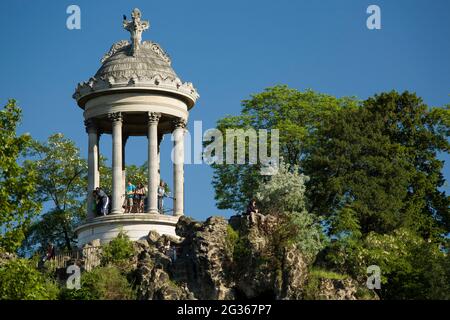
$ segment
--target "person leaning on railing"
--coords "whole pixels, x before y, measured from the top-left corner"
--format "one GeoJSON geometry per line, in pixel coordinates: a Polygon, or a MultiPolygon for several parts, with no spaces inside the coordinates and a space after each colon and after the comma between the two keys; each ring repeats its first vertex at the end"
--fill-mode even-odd
{"type": "Polygon", "coordinates": [[[98,206],[97,211],[98,213],[99,211],[100,215],[106,216],[108,214],[109,198],[107,194],[99,187],[98,186],[95,190],[96,195],[98,200],[97,204],[98,206]]]}
{"type": "Polygon", "coordinates": [[[166,191],[167,187],[167,184],[162,180],[160,180],[160,184],[159,184],[157,192],[158,192],[158,210],[160,214],[164,214],[164,197],[169,197],[170,195],[170,193],[166,191]]]}

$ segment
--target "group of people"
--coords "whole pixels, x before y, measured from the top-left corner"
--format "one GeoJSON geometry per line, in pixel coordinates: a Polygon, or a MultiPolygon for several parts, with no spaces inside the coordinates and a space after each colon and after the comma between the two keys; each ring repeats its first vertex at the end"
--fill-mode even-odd
{"type": "MultiPolygon", "coordinates": [[[[126,189],[125,200],[123,207],[125,209],[125,213],[142,213],[146,211],[148,196],[148,190],[147,186],[142,183],[138,183],[136,187],[131,181],[128,181],[126,189]]],[[[170,197],[170,193],[167,190],[167,184],[161,180],[157,190],[158,200],[158,211],[160,214],[164,214],[164,197],[170,197]]]]}
{"type": "MultiPolygon", "coordinates": [[[[130,181],[128,181],[125,192],[125,198],[123,206],[125,213],[144,213],[148,204],[148,187],[141,182],[135,185],[130,181]]],[[[93,192],[95,211],[98,216],[106,216],[111,210],[111,203],[110,198],[102,188],[97,187],[93,192]]],[[[164,214],[164,197],[170,197],[170,193],[167,190],[167,184],[161,180],[157,190],[158,196],[158,211],[160,214],[164,214]]]]}
{"type": "Polygon", "coordinates": [[[129,213],[134,212],[139,213],[143,213],[145,208],[144,208],[146,197],[147,199],[148,188],[139,182],[137,186],[133,185],[131,181],[128,181],[126,189],[125,200],[123,207],[125,209],[125,213],[129,213]]]}

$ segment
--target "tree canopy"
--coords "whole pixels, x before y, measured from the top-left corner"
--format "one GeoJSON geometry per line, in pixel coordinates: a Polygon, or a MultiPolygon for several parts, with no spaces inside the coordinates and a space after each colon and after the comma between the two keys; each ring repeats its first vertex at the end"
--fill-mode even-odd
{"type": "Polygon", "coordinates": [[[7,251],[13,251],[19,247],[24,238],[24,230],[31,221],[39,212],[42,204],[34,198],[37,185],[38,174],[34,169],[27,169],[21,166],[21,161],[27,152],[31,144],[32,140],[30,134],[17,135],[16,131],[21,119],[21,110],[16,104],[16,100],[9,100],[7,104],[0,112],[0,247],[7,251]]]}
{"type": "Polygon", "coordinates": [[[277,176],[271,177],[260,175],[258,165],[213,165],[214,172],[213,183],[218,207],[241,211],[244,205],[257,194],[257,185],[267,192],[277,186],[276,191],[280,198],[264,196],[259,201],[268,213],[278,207],[282,212],[289,202],[286,193],[293,196],[305,188],[305,197],[299,198],[297,204],[318,219],[322,217],[322,225],[331,242],[316,258],[316,264],[341,273],[347,273],[362,281],[367,277],[366,268],[373,263],[382,267],[384,285],[379,294],[384,298],[448,298],[448,292],[442,284],[449,279],[448,257],[449,247],[450,198],[444,191],[443,161],[438,156],[449,151],[450,107],[429,107],[416,94],[408,92],[399,93],[395,91],[378,94],[363,101],[352,98],[337,98],[309,90],[302,92],[283,86],[275,86],[244,101],[240,116],[228,116],[218,121],[218,127],[223,131],[230,128],[280,129],[280,156],[284,159],[291,176],[297,171],[309,177],[305,184],[291,190],[295,179],[288,179],[282,183],[277,176]]]}
{"type": "Polygon", "coordinates": [[[53,244],[70,250],[75,242],[74,227],[85,218],[86,209],[87,175],[87,165],[85,159],[81,158],[79,151],[74,142],[58,133],[50,136],[45,143],[33,141],[29,157],[25,162],[25,168],[37,172],[38,178],[36,196],[40,201],[47,204],[48,210],[41,215],[30,227],[27,233],[27,240],[24,247],[44,246],[49,242],[53,242],[53,244]]]}
{"type": "MultiPolygon", "coordinates": [[[[364,234],[371,232],[385,233],[401,227],[406,227],[416,232],[425,239],[437,239],[450,232],[449,224],[450,220],[449,206],[450,199],[441,189],[444,183],[442,171],[444,162],[436,157],[440,152],[449,152],[448,125],[449,110],[441,108],[430,109],[414,94],[406,92],[400,94],[394,91],[374,96],[366,100],[359,109],[351,110],[343,110],[325,121],[316,134],[317,138],[310,155],[304,162],[305,171],[311,178],[307,187],[312,212],[336,218],[345,209],[347,214],[352,214],[360,231],[364,234]]],[[[333,219],[338,222],[342,225],[342,219],[333,219]]]]}
{"type": "MultiPolygon", "coordinates": [[[[271,176],[261,174],[262,163],[250,164],[213,164],[213,185],[218,208],[232,208],[240,213],[251,198],[256,198],[262,213],[280,215],[282,223],[273,232],[274,264],[279,264],[277,253],[292,244],[301,249],[311,267],[321,271],[348,275],[362,283],[367,277],[367,266],[378,265],[382,272],[382,288],[377,292],[382,299],[450,299],[450,257],[450,198],[443,189],[446,183],[443,173],[444,162],[439,155],[449,152],[450,107],[429,107],[414,93],[392,91],[378,94],[361,101],[351,97],[338,98],[309,90],[303,92],[284,86],[275,86],[244,100],[241,115],[224,117],[218,121],[218,127],[223,133],[228,129],[278,129],[281,161],[278,172],[271,176]]],[[[74,142],[59,134],[51,135],[46,142],[33,141],[29,134],[16,135],[22,112],[11,99],[0,113],[0,252],[16,252],[22,243],[21,250],[31,253],[51,242],[60,248],[71,249],[75,242],[74,228],[86,217],[87,166],[74,142]]],[[[15,258],[3,262],[0,274],[0,296],[10,299],[56,298],[55,286],[36,269],[34,260],[15,258]]],[[[82,292],[62,292],[65,298],[95,298],[108,297],[108,277],[98,277],[105,270],[83,275],[87,289],[82,292]]],[[[119,238],[106,247],[104,263],[123,261],[129,258],[130,240],[119,238]]],[[[111,269],[109,274],[120,289],[119,297],[132,297],[133,293],[119,269],[111,269]]],[[[146,181],[147,165],[127,167],[127,178],[136,183],[146,181]]],[[[106,158],[100,157],[101,185],[108,193],[111,187],[111,169],[106,164],[106,158]]]]}
{"type": "MultiPolygon", "coordinates": [[[[279,137],[280,155],[288,165],[300,165],[302,161],[307,155],[316,138],[314,133],[322,122],[344,108],[352,109],[357,107],[357,100],[349,97],[339,98],[309,90],[302,92],[283,85],[267,88],[263,92],[252,95],[250,99],[244,100],[241,115],[235,116],[228,116],[219,120],[217,124],[218,129],[224,132],[230,128],[279,129],[279,137]]],[[[241,212],[252,196],[256,185],[263,178],[260,174],[260,161],[255,165],[212,164],[214,170],[213,183],[218,209],[233,209],[241,212]]]]}

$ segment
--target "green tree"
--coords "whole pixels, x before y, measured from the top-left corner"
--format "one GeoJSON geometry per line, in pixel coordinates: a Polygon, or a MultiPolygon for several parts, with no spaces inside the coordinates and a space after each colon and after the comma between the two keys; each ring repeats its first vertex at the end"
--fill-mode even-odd
{"type": "Polygon", "coordinates": [[[87,165],[85,160],[80,157],[79,151],[74,142],[66,138],[61,134],[53,134],[46,143],[34,142],[32,147],[31,158],[25,162],[25,167],[37,171],[38,175],[37,194],[41,201],[49,204],[50,209],[31,225],[27,237],[24,247],[29,249],[52,241],[56,245],[70,250],[75,241],[74,227],[85,217],[85,212],[87,185],[87,165]]]}
{"type": "Polygon", "coordinates": [[[307,212],[306,208],[305,185],[308,178],[299,172],[299,166],[289,166],[281,162],[277,173],[271,176],[267,182],[261,182],[256,191],[256,197],[260,211],[264,214],[270,214],[277,215],[281,221],[273,232],[274,241],[279,251],[294,244],[302,252],[306,259],[310,262],[314,260],[317,254],[324,246],[326,242],[320,222],[320,218],[307,212]]]}
{"type": "Polygon", "coordinates": [[[354,268],[362,268],[356,274],[364,275],[367,265],[378,265],[381,270],[381,285],[380,296],[384,299],[450,299],[450,257],[444,253],[436,243],[427,242],[410,230],[401,228],[390,234],[382,235],[372,232],[365,238],[361,246],[355,252],[356,259],[352,260],[354,268]]]}
{"type": "Polygon", "coordinates": [[[16,104],[15,100],[9,100],[7,105],[0,112],[0,247],[8,251],[14,251],[19,247],[24,238],[25,229],[33,217],[39,213],[41,206],[40,202],[34,198],[36,187],[37,174],[35,170],[31,169],[24,169],[21,165],[20,161],[28,149],[32,140],[30,135],[26,134],[17,136],[16,131],[21,119],[21,110],[16,104]]]}
{"type": "Polygon", "coordinates": [[[133,165],[129,165],[127,166],[126,167],[126,178],[134,184],[136,185],[139,183],[147,184],[147,169],[145,165],[139,166],[133,165]]]}
{"type": "Polygon", "coordinates": [[[100,155],[99,163],[100,183],[101,188],[109,195],[113,194],[112,193],[112,169],[111,167],[107,165],[106,160],[107,162],[107,158],[102,155],[100,155]]]}
{"type": "Polygon", "coordinates": [[[49,300],[56,299],[59,293],[59,290],[56,284],[51,280],[44,277],[33,265],[33,260],[23,259],[13,259],[1,265],[0,272],[0,300],[49,300]]]}
{"type": "MultiPolygon", "coordinates": [[[[126,173],[127,181],[130,180],[133,184],[138,185],[136,184],[141,183],[145,186],[147,185],[148,181],[148,163],[146,160],[142,165],[138,166],[139,165],[127,165],[126,168],[126,173]]],[[[168,193],[170,192],[170,188],[166,183],[165,188],[165,192],[168,193]]]]}
{"type": "MultiPolygon", "coordinates": [[[[224,134],[226,129],[279,129],[280,156],[284,158],[285,162],[290,165],[299,165],[308,153],[315,138],[313,134],[324,120],[330,117],[343,108],[356,108],[358,102],[352,98],[336,98],[332,96],[315,92],[311,90],[303,92],[284,86],[268,87],[264,92],[252,95],[250,99],[244,100],[241,115],[237,116],[228,116],[218,121],[217,126],[224,134]]],[[[217,205],[221,209],[233,209],[237,211],[242,211],[254,193],[255,186],[265,179],[260,173],[261,165],[258,161],[256,165],[248,165],[216,164],[212,165],[214,170],[213,183],[217,205]]]]}
{"type": "Polygon", "coordinates": [[[410,175],[407,188],[407,193],[402,211],[404,221],[403,225],[415,231],[425,239],[441,237],[443,233],[450,233],[450,197],[440,190],[445,181],[442,171],[445,163],[436,156],[440,153],[448,153],[450,149],[450,143],[448,139],[450,135],[450,108],[429,108],[416,94],[407,92],[400,93],[392,92],[379,94],[365,101],[364,106],[373,114],[381,114],[385,122],[385,133],[393,143],[399,144],[404,151],[410,175]]]}
{"type": "Polygon", "coordinates": [[[348,273],[362,281],[366,276],[366,268],[372,264],[380,265],[383,276],[383,285],[379,294],[385,299],[427,299],[445,296],[440,288],[447,288],[443,283],[448,280],[448,274],[444,271],[449,262],[444,252],[448,251],[448,241],[444,236],[449,233],[449,197],[440,190],[444,182],[442,174],[443,162],[437,158],[438,153],[449,151],[448,134],[449,108],[429,108],[414,94],[406,92],[400,94],[394,91],[380,94],[368,99],[357,110],[343,110],[323,123],[316,133],[316,142],[303,166],[310,179],[307,184],[308,206],[312,213],[325,216],[329,226],[328,232],[332,242],[326,251],[326,258],[337,271],[348,273]]]}
{"type": "Polygon", "coordinates": [[[111,265],[104,267],[98,267],[91,271],[83,273],[81,277],[81,289],[65,289],[61,291],[60,299],[65,300],[131,300],[135,298],[135,294],[127,279],[120,271],[117,267],[111,265]]]}
{"type": "Polygon", "coordinates": [[[121,231],[116,238],[115,238],[102,248],[102,255],[101,260],[103,265],[114,264],[120,266],[124,266],[130,261],[134,254],[133,243],[125,233],[121,231]]]}
{"type": "Polygon", "coordinates": [[[310,208],[313,213],[324,215],[332,222],[331,234],[337,235],[342,232],[360,232],[363,236],[370,232],[387,233],[401,227],[405,227],[414,231],[425,239],[442,240],[442,236],[449,232],[450,215],[449,210],[450,198],[440,189],[445,181],[442,174],[443,162],[436,157],[439,152],[448,152],[449,148],[448,135],[449,109],[430,109],[414,94],[406,92],[401,94],[394,91],[389,93],[383,93],[365,101],[362,107],[356,110],[343,110],[334,117],[328,119],[317,132],[315,144],[310,155],[305,162],[305,172],[311,178],[307,186],[310,208]],[[350,224],[347,229],[343,224],[342,214],[350,224]]]}

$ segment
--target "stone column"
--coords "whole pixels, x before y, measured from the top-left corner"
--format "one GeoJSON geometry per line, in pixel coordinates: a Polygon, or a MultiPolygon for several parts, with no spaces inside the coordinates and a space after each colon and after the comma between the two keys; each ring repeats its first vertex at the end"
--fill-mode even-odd
{"type": "Polygon", "coordinates": [[[125,190],[127,181],[126,180],[126,167],[125,152],[126,144],[128,140],[129,136],[128,135],[124,135],[122,141],[122,186],[121,193],[122,197],[121,201],[124,202],[125,200],[125,190]]]}
{"type": "Polygon", "coordinates": [[[179,216],[184,214],[184,136],[186,125],[186,120],[181,118],[174,121],[174,127],[173,136],[172,140],[174,141],[173,152],[173,176],[174,182],[173,181],[174,194],[174,213],[173,211],[174,216],[179,216]]]}
{"type": "Polygon", "coordinates": [[[98,183],[98,186],[100,186],[100,141],[101,133],[97,131],[97,155],[96,153],[97,160],[97,164],[95,170],[95,178],[98,183]]]}
{"type": "Polygon", "coordinates": [[[160,151],[161,143],[163,139],[163,134],[159,135],[158,136],[158,151],[157,155],[158,171],[157,179],[158,185],[159,186],[161,178],[161,174],[160,169],[161,171],[160,160],[160,151]]]}
{"type": "Polygon", "coordinates": [[[158,164],[157,160],[158,154],[158,124],[160,117],[160,113],[149,112],[148,115],[148,213],[158,214],[157,201],[158,175],[158,164]]]}
{"type": "Polygon", "coordinates": [[[98,147],[99,137],[96,124],[94,119],[87,119],[85,122],[86,130],[88,134],[88,183],[87,206],[87,219],[92,220],[95,216],[95,212],[93,209],[93,202],[94,200],[92,192],[95,188],[99,186],[98,160],[98,153],[99,155],[98,147]]]}
{"type": "Polygon", "coordinates": [[[122,165],[122,116],[120,112],[108,114],[109,119],[112,121],[112,200],[112,205],[111,214],[117,214],[123,212],[122,207],[122,165]]]}

